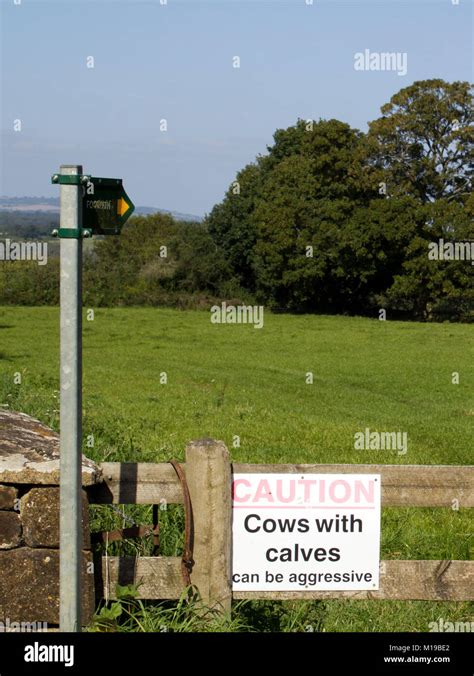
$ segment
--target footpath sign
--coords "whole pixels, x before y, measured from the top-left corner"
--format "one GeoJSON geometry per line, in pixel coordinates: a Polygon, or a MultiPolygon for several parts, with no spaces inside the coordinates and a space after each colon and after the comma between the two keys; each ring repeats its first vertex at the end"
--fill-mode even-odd
{"type": "Polygon", "coordinates": [[[380,475],[364,474],[235,474],[233,478],[233,559],[232,584],[234,591],[349,590],[375,590],[379,589],[380,509],[381,502],[380,475]]]}
{"type": "Polygon", "coordinates": [[[91,177],[84,187],[83,204],[83,223],[85,228],[89,228],[98,235],[120,234],[122,227],[134,211],[134,206],[124,190],[121,179],[91,177]]]}
{"type": "MultiPolygon", "coordinates": [[[[80,173],[72,174],[65,174],[61,172],[52,176],[52,182],[68,188],[75,187],[74,199],[72,191],[67,199],[73,199],[76,206],[79,199],[82,201],[80,218],[77,214],[74,220],[76,228],[65,226],[67,212],[69,216],[67,202],[61,203],[61,214],[60,229],[53,233],[62,238],[69,238],[80,239],[94,235],[119,235],[124,225],[134,211],[134,205],[126,193],[121,179],[115,178],[94,177],[80,173]]],[[[65,167],[70,165],[61,165],[65,167]]]]}

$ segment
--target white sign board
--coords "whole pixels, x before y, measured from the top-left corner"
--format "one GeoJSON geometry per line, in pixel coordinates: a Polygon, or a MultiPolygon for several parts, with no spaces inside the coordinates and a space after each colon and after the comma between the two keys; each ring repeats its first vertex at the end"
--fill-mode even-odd
{"type": "Polygon", "coordinates": [[[342,590],[377,590],[379,585],[380,521],[381,485],[380,475],[364,474],[234,474],[233,479],[233,591],[342,590]]]}

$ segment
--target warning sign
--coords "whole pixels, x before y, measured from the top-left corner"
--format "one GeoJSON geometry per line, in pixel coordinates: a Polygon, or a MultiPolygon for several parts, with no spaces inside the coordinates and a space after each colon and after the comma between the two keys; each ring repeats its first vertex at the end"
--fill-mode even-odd
{"type": "Polygon", "coordinates": [[[339,590],[375,590],[379,588],[380,509],[381,498],[380,475],[356,474],[235,474],[233,478],[233,587],[234,591],[339,590]]]}

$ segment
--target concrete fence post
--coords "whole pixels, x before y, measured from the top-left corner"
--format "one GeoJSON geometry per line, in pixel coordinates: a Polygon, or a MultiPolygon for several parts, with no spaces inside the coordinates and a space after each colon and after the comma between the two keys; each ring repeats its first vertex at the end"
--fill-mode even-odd
{"type": "Polygon", "coordinates": [[[199,590],[203,602],[210,607],[218,609],[224,614],[230,616],[232,596],[231,579],[231,531],[232,521],[231,498],[231,469],[229,452],[224,443],[210,439],[204,439],[189,443],[186,450],[186,477],[191,498],[194,526],[193,556],[195,562],[191,576],[191,581],[199,590]]]}

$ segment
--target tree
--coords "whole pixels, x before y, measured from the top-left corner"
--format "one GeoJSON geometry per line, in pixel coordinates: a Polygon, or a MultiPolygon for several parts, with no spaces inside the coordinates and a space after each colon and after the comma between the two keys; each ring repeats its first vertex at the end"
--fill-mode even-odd
{"type": "Polygon", "coordinates": [[[412,196],[372,200],[369,205],[357,208],[339,232],[337,265],[330,272],[331,285],[337,293],[338,306],[346,312],[366,314],[380,308],[387,308],[387,301],[382,302],[379,295],[392,286],[395,276],[402,273],[408,247],[424,223],[425,215],[422,207],[412,196]]]}
{"type": "Polygon", "coordinates": [[[180,306],[199,305],[199,293],[203,297],[219,297],[224,289],[238,294],[239,290],[222,251],[211,238],[205,226],[199,223],[177,222],[169,215],[155,214],[133,218],[119,237],[107,237],[97,242],[92,255],[86,258],[84,266],[84,294],[86,303],[98,305],[126,304],[131,305],[176,305],[180,306]],[[196,295],[196,302],[191,298],[196,295]]]}
{"type": "Polygon", "coordinates": [[[209,233],[218,247],[224,251],[233,273],[243,287],[251,291],[255,290],[255,278],[253,266],[253,253],[257,235],[253,216],[257,199],[261,188],[262,172],[258,157],[256,163],[248,165],[237,174],[236,178],[227,191],[223,202],[215,206],[205,221],[209,233]]]}
{"type": "MultiPolygon", "coordinates": [[[[247,166],[239,173],[227,192],[223,202],[215,207],[207,219],[210,234],[225,252],[233,271],[246,289],[256,292],[275,306],[294,309],[314,309],[317,295],[321,293],[321,287],[315,283],[321,280],[324,267],[321,244],[335,239],[327,233],[334,227],[340,227],[352,209],[377,195],[377,184],[367,185],[365,159],[360,147],[363,134],[338,120],[298,121],[294,126],[275,131],[273,145],[268,147],[268,155],[257,157],[255,163],[247,166]],[[318,256],[312,259],[307,258],[305,246],[318,246],[318,256]]],[[[330,258],[335,256],[333,249],[330,258]]]]}
{"type": "Polygon", "coordinates": [[[404,312],[419,320],[441,320],[474,321],[474,267],[471,260],[431,260],[428,254],[430,245],[438,242],[472,242],[474,238],[473,220],[474,216],[474,195],[471,194],[464,204],[452,200],[442,199],[422,207],[423,222],[406,248],[401,269],[394,276],[393,283],[387,287],[386,291],[380,294],[378,300],[381,306],[404,312]]]}
{"type": "Polygon", "coordinates": [[[340,306],[337,289],[330,283],[332,273],[338,266],[340,234],[355,208],[367,204],[377,194],[376,185],[368,189],[364,177],[363,157],[359,150],[362,135],[347,124],[334,120],[325,121],[309,124],[299,119],[296,126],[288,130],[275,132],[275,143],[265,161],[266,173],[262,180],[261,192],[255,206],[254,221],[257,233],[254,257],[254,265],[257,281],[257,293],[275,307],[294,311],[337,310],[340,306]]]}
{"type": "Polygon", "coordinates": [[[370,123],[367,141],[367,155],[372,166],[379,171],[377,180],[387,183],[389,195],[412,195],[424,203],[443,198],[465,200],[471,191],[474,166],[474,114],[472,106],[472,89],[468,82],[447,83],[439,78],[416,82],[398,92],[381,109],[382,117],[370,123]]]}

